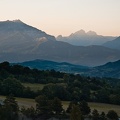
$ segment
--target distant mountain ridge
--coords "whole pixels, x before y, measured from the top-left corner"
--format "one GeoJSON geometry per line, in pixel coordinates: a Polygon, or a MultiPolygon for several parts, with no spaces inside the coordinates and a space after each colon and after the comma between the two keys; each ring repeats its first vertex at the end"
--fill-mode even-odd
{"type": "Polygon", "coordinates": [[[59,35],[56,39],[59,41],[63,41],[69,43],[73,45],[82,46],[97,45],[101,45],[106,42],[109,41],[113,40],[117,37],[107,36],[97,35],[97,33],[93,31],[91,31],[85,32],[84,30],[80,30],[76,32],[71,34],[72,35],[70,35],[66,37],[61,36],[63,35],[59,35]]]}
{"type": "Polygon", "coordinates": [[[86,75],[98,77],[107,77],[116,78],[120,78],[120,60],[113,62],[109,62],[103,65],[92,68],[88,71],[87,70],[86,75]]]}
{"type": "MultiPolygon", "coordinates": [[[[115,61],[120,59],[120,51],[101,46],[94,45],[88,46],[75,46],[65,42],[59,41],[56,40],[54,36],[49,35],[46,33],[33,27],[26,24],[19,20],[15,20],[13,21],[4,21],[0,22],[0,61],[19,62],[28,61],[38,59],[42,59],[54,61],[59,62],[66,62],[70,63],[75,64],[86,66],[94,66],[101,65],[110,61],[115,61]]],[[[96,33],[90,32],[87,34],[94,34],[96,33]]],[[[82,31],[81,34],[84,34],[84,31],[82,31]]]]}
{"type": "Polygon", "coordinates": [[[76,65],[65,62],[60,62],[62,63],[52,61],[46,60],[37,59],[37,60],[23,62],[21,63],[15,63],[13,64],[18,64],[24,66],[26,66],[32,68],[43,70],[52,70],[53,69],[57,71],[66,72],[71,73],[75,73],[82,70],[83,71],[85,71],[89,68],[86,66],[76,65]]]}
{"type": "Polygon", "coordinates": [[[113,62],[109,62],[103,65],[94,67],[90,67],[78,65],[71,64],[66,62],[56,62],[47,60],[43,60],[37,59],[38,60],[27,61],[19,63],[12,63],[13,65],[16,64],[32,68],[33,69],[48,70],[53,70],[63,72],[77,74],[79,74],[92,77],[103,77],[116,78],[120,78],[120,60],[113,62]]]}
{"type": "Polygon", "coordinates": [[[113,49],[117,49],[120,50],[120,35],[119,37],[111,41],[109,41],[103,44],[103,46],[108,47],[113,49]]]}

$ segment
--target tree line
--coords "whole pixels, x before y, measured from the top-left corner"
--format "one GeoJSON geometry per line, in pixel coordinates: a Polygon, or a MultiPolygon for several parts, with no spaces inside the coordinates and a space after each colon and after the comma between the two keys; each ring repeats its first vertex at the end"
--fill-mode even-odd
{"type": "Polygon", "coordinates": [[[105,112],[98,113],[98,112],[95,108],[92,112],[86,101],[71,101],[69,104],[69,105],[66,110],[64,109],[62,103],[60,99],[56,98],[50,100],[45,96],[43,96],[41,95],[35,98],[36,103],[36,107],[35,108],[31,106],[32,107],[26,108],[24,106],[21,108],[20,109],[16,100],[13,96],[14,95],[10,95],[6,97],[6,99],[2,102],[4,103],[0,103],[0,120],[20,120],[18,119],[22,117],[22,120],[24,120],[27,118],[34,120],[46,120],[53,117],[56,118],[60,119],[75,120],[83,120],[86,118],[88,118],[90,120],[118,120],[118,116],[116,112],[113,110],[109,110],[107,114],[103,113],[105,112]]]}
{"type": "Polygon", "coordinates": [[[44,95],[49,99],[54,99],[54,97],[56,97],[62,100],[71,101],[80,101],[84,100],[88,102],[96,102],[107,103],[116,104],[120,105],[120,81],[119,79],[105,78],[92,77],[86,76],[82,76],[78,74],[74,75],[76,74],[65,73],[53,70],[45,70],[47,71],[35,69],[31,69],[28,67],[24,67],[20,65],[12,65],[8,62],[2,62],[4,63],[0,63],[0,94],[2,95],[6,95],[13,94],[17,97],[34,98],[40,95],[44,95]],[[41,90],[36,91],[32,91],[30,87],[26,87],[21,84],[24,83],[36,83],[43,84],[45,85],[43,89],[41,90]]]}

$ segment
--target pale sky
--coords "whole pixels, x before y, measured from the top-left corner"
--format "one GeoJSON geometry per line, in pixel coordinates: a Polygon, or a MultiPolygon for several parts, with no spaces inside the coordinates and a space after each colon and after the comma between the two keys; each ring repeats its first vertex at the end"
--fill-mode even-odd
{"type": "Polygon", "coordinates": [[[116,36],[120,36],[120,0],[0,0],[0,21],[11,20],[19,19],[24,22],[39,29],[44,31],[49,34],[56,36],[61,34],[64,36],[66,36],[77,31],[83,28],[86,32],[90,30],[95,31],[99,34],[103,35],[116,36]]]}

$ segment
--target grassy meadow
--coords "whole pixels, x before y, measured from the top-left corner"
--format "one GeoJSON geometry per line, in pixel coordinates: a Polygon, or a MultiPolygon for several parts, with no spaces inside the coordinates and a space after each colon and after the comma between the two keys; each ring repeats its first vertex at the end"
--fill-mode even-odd
{"type": "Polygon", "coordinates": [[[31,90],[35,91],[40,90],[42,90],[45,85],[46,84],[39,84],[33,83],[35,84],[31,83],[22,83],[22,85],[26,87],[30,87],[31,89],[31,90]]]}
{"type": "MultiPolygon", "coordinates": [[[[103,110],[106,114],[109,110],[115,110],[118,114],[120,117],[120,105],[105,104],[103,103],[94,103],[90,102],[88,103],[91,109],[92,112],[93,109],[97,109],[100,114],[103,110]]],[[[27,107],[26,108],[31,106],[35,107],[36,105],[35,100],[34,99],[22,98],[16,98],[16,100],[18,103],[20,108],[23,106],[27,107]]],[[[66,110],[69,104],[69,102],[67,101],[62,101],[63,105],[63,108],[66,110]]],[[[0,96],[0,100],[4,100],[5,98],[5,96],[0,96]]]]}
{"type": "MultiPolygon", "coordinates": [[[[118,114],[120,117],[120,106],[118,105],[107,104],[101,103],[96,103],[90,102],[88,103],[91,109],[91,111],[95,109],[97,109],[99,112],[100,114],[103,110],[106,114],[109,110],[115,110],[118,114]]],[[[17,102],[18,101],[20,108],[22,106],[29,107],[30,106],[34,106],[35,108],[35,103],[34,99],[21,98],[17,98],[17,102]]],[[[25,87],[29,87],[32,89],[30,90],[37,91],[38,90],[42,90],[45,85],[46,84],[38,84],[26,83],[22,83],[25,87]]],[[[63,101],[63,108],[66,110],[69,104],[69,102],[67,101],[63,101]]],[[[4,96],[0,96],[0,99],[6,98],[4,96]]]]}
{"type": "MultiPolygon", "coordinates": [[[[99,113],[104,112],[106,113],[110,110],[115,110],[118,114],[120,117],[120,105],[115,105],[102,103],[88,102],[89,107],[90,106],[92,112],[94,109],[97,109],[99,113]]],[[[69,102],[67,101],[63,101],[63,108],[66,110],[69,104],[69,102]]]]}
{"type": "MultiPolygon", "coordinates": [[[[42,90],[44,86],[48,85],[49,84],[44,84],[32,83],[22,83],[22,85],[26,87],[30,87],[32,91],[42,90]]],[[[65,86],[65,83],[55,83],[59,85],[65,86]]]]}

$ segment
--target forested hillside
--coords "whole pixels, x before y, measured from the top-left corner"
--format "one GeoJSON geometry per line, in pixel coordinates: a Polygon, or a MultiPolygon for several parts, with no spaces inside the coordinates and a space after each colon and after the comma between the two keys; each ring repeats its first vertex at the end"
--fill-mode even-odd
{"type": "Polygon", "coordinates": [[[116,104],[120,104],[120,83],[119,79],[101,78],[95,78],[85,77],[78,74],[78,75],[71,74],[65,73],[57,72],[53,70],[47,71],[42,70],[32,69],[18,65],[11,65],[7,62],[4,62],[0,64],[0,94],[2,95],[6,95],[13,94],[16,96],[23,97],[34,98],[39,95],[45,95],[50,99],[54,99],[52,98],[57,97],[62,100],[77,100],[75,101],[82,100],[97,102],[108,103],[116,104]],[[34,91],[32,91],[30,87],[26,87],[21,84],[22,83],[33,83],[44,84],[44,86],[42,90],[34,91]]]}

